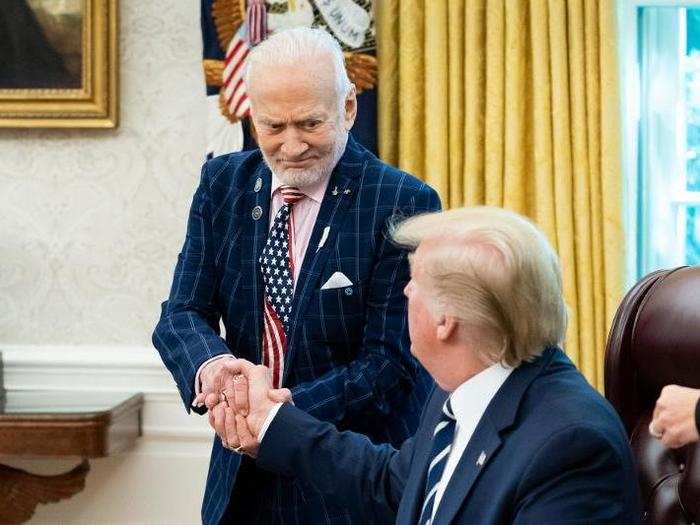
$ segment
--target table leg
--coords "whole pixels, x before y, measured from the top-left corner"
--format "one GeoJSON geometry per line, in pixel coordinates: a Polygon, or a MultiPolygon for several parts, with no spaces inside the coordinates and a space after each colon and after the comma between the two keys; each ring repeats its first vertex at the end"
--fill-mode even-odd
{"type": "Polygon", "coordinates": [[[15,524],[24,523],[30,519],[39,503],[55,502],[69,498],[84,489],[86,476],[89,471],[89,462],[85,459],[82,463],[67,473],[51,476],[35,475],[19,469],[0,464],[0,523],[15,524]]]}

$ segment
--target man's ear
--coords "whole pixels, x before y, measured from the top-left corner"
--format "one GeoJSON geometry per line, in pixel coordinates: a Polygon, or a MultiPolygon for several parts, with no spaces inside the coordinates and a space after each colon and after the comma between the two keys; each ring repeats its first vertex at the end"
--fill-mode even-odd
{"type": "Polygon", "coordinates": [[[455,317],[447,315],[443,315],[438,319],[438,323],[436,329],[436,333],[438,340],[445,342],[453,337],[457,334],[457,330],[459,325],[457,320],[455,317]]]}
{"type": "Polygon", "coordinates": [[[356,89],[354,84],[352,83],[348,94],[345,99],[345,103],[344,107],[345,109],[344,122],[345,130],[348,131],[351,129],[355,121],[357,114],[357,104],[356,89]]]}

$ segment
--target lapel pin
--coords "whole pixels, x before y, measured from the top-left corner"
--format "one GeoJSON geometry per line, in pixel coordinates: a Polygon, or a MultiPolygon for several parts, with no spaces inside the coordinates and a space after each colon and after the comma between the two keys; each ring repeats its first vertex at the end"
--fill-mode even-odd
{"type": "Polygon", "coordinates": [[[484,464],[486,459],[486,455],[485,451],[482,451],[478,458],[476,462],[476,464],[478,467],[482,467],[484,464]]]}
{"type": "Polygon", "coordinates": [[[255,183],[254,190],[255,192],[259,192],[262,187],[262,178],[258,177],[255,183]]]}
{"type": "Polygon", "coordinates": [[[252,211],[252,218],[257,221],[261,218],[262,214],[262,210],[261,206],[255,206],[252,211]]]}
{"type": "Polygon", "coordinates": [[[336,185],[332,191],[332,195],[337,196],[339,192],[338,193],[338,189],[336,185]]]}
{"type": "Polygon", "coordinates": [[[326,241],[328,237],[330,231],[330,227],[327,225],[324,229],[316,251],[317,252],[322,248],[326,241]]]}
{"type": "Polygon", "coordinates": [[[351,190],[349,189],[345,189],[344,192],[345,195],[349,195],[351,194],[351,190]]]}

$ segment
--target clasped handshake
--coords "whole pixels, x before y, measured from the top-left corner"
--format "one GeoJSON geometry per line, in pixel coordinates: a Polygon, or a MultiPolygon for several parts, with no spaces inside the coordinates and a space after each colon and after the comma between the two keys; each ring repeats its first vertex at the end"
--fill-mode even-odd
{"type": "Polygon", "coordinates": [[[207,405],[210,424],[220,438],[224,447],[256,458],[260,442],[259,436],[266,419],[274,407],[279,403],[292,402],[291,390],[285,388],[273,389],[270,370],[262,365],[256,365],[244,359],[232,359],[227,358],[215,361],[206,366],[202,373],[202,392],[195,399],[195,405],[207,405]]]}

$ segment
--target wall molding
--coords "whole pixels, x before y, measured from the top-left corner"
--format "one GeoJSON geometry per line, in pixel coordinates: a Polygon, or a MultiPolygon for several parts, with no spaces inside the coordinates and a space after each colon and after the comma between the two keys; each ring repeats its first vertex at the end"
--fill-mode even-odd
{"type": "MultiPolygon", "coordinates": [[[[193,446],[206,445],[199,453],[208,453],[213,434],[205,417],[186,413],[174,381],[162,362],[156,350],[150,347],[106,346],[66,346],[0,345],[0,353],[3,363],[4,389],[17,391],[30,390],[54,390],[84,392],[96,391],[123,392],[141,392],[144,396],[144,403],[142,423],[143,436],[141,441],[168,442],[168,449],[175,453],[192,454],[193,446]]],[[[152,450],[149,445],[144,450],[152,450]]]]}
{"type": "Polygon", "coordinates": [[[0,345],[0,353],[3,362],[5,387],[9,389],[72,390],[90,390],[119,391],[137,387],[145,394],[161,394],[165,395],[177,393],[174,383],[161,361],[155,349],[146,347],[96,346],[50,346],[28,345],[0,345]]]}

